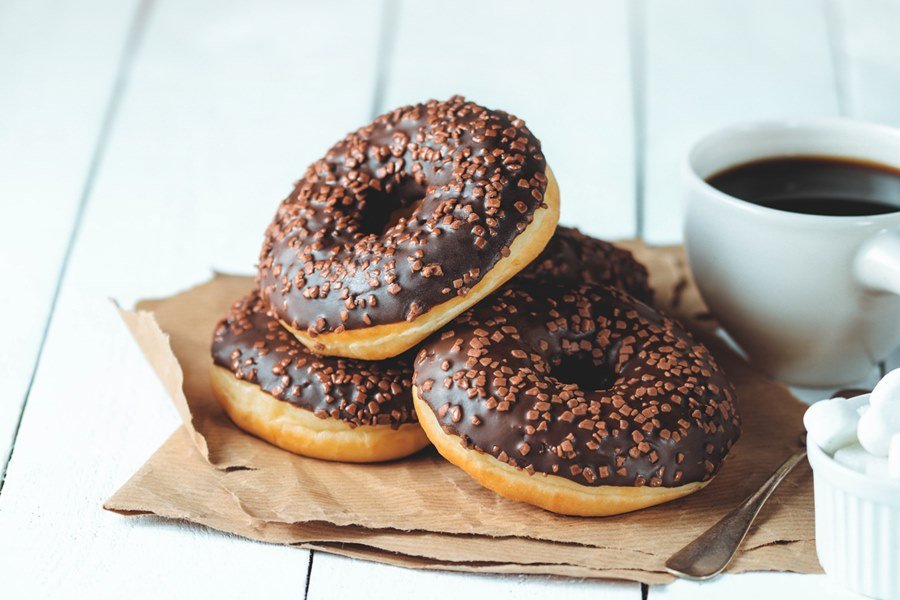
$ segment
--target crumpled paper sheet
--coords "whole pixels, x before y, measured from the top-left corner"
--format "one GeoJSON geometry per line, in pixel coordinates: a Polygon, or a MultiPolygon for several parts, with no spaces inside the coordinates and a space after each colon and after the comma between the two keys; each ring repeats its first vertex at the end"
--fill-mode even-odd
{"type": "MultiPolygon", "coordinates": [[[[213,398],[208,378],[210,332],[232,302],[252,288],[252,278],[221,275],[204,284],[170,298],[140,302],[137,310],[120,312],[169,393],[185,423],[106,504],[105,508],[127,514],[149,514],[187,520],[262,541],[291,544],[408,567],[479,572],[548,574],[579,577],[610,577],[656,584],[672,580],[662,566],[668,556],[702,532],[754,490],[798,446],[804,406],[783,387],[757,371],[714,335],[716,324],[706,310],[691,279],[681,248],[650,248],[638,242],[623,243],[649,268],[657,305],[682,319],[711,349],[737,388],[744,422],[744,434],[716,479],[700,493],[664,505],[616,517],[590,519],[557,515],[492,494],[429,448],[409,459],[378,465],[356,465],[326,462],[289,454],[235,428],[213,398]]],[[[766,506],[729,571],[770,570],[821,573],[815,553],[811,471],[805,462],[784,482],[766,506]]]]}

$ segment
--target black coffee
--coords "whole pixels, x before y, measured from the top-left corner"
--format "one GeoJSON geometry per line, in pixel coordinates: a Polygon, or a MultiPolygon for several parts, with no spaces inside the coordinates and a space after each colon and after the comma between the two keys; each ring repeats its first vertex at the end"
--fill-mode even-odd
{"type": "Polygon", "coordinates": [[[798,213],[833,216],[863,216],[884,214],[900,211],[900,170],[886,165],[852,159],[812,156],[787,156],[759,160],[738,165],[719,172],[708,178],[707,182],[720,191],[751,203],[780,210],[798,213]]]}

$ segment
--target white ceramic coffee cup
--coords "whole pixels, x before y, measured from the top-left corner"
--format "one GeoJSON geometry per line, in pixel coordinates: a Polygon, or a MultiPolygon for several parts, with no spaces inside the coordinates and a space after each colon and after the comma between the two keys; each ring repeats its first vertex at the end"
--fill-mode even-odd
{"type": "Polygon", "coordinates": [[[716,131],[697,142],[689,154],[686,167],[686,209],[685,242],[692,270],[704,299],[716,317],[754,363],[774,377],[793,384],[825,387],[853,382],[870,374],[874,365],[900,344],[900,212],[871,216],[848,217],[809,215],[772,209],[734,198],[714,188],[704,180],[723,169],[762,158],[794,155],[844,157],[872,161],[900,168],[900,130],[847,119],[807,119],[752,122],[716,131]]]}

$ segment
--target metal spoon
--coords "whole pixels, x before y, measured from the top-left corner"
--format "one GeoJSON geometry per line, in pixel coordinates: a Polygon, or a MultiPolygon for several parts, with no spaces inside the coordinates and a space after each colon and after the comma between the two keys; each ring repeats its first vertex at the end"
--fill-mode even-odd
{"type": "Polygon", "coordinates": [[[679,577],[695,580],[703,580],[711,578],[722,572],[734,557],[761,508],[781,482],[806,455],[805,434],[801,438],[803,447],[786,460],[766,481],[761,487],[738,506],[696,539],[671,556],[665,563],[666,571],[679,577]]]}

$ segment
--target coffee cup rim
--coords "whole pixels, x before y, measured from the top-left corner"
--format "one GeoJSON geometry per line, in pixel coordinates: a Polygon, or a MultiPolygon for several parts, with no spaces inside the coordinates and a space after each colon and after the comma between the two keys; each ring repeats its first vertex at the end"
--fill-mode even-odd
{"type": "Polygon", "coordinates": [[[754,214],[780,218],[800,225],[805,224],[844,226],[851,224],[864,226],[879,222],[892,224],[900,219],[900,211],[877,215],[844,216],[797,213],[758,205],[723,192],[710,184],[706,178],[713,174],[753,160],[790,156],[817,156],[839,158],[854,158],[886,164],[900,170],[900,163],[890,163],[868,156],[855,156],[849,153],[812,151],[776,152],[753,159],[735,161],[715,169],[709,175],[701,176],[695,164],[698,155],[708,146],[734,137],[767,131],[778,131],[808,129],[825,129],[840,130],[879,136],[890,139],[900,148],[900,128],[847,117],[807,117],[802,118],[762,119],[742,121],[708,131],[693,142],[682,162],[682,168],[691,183],[700,187],[715,198],[735,208],[754,214]]]}

